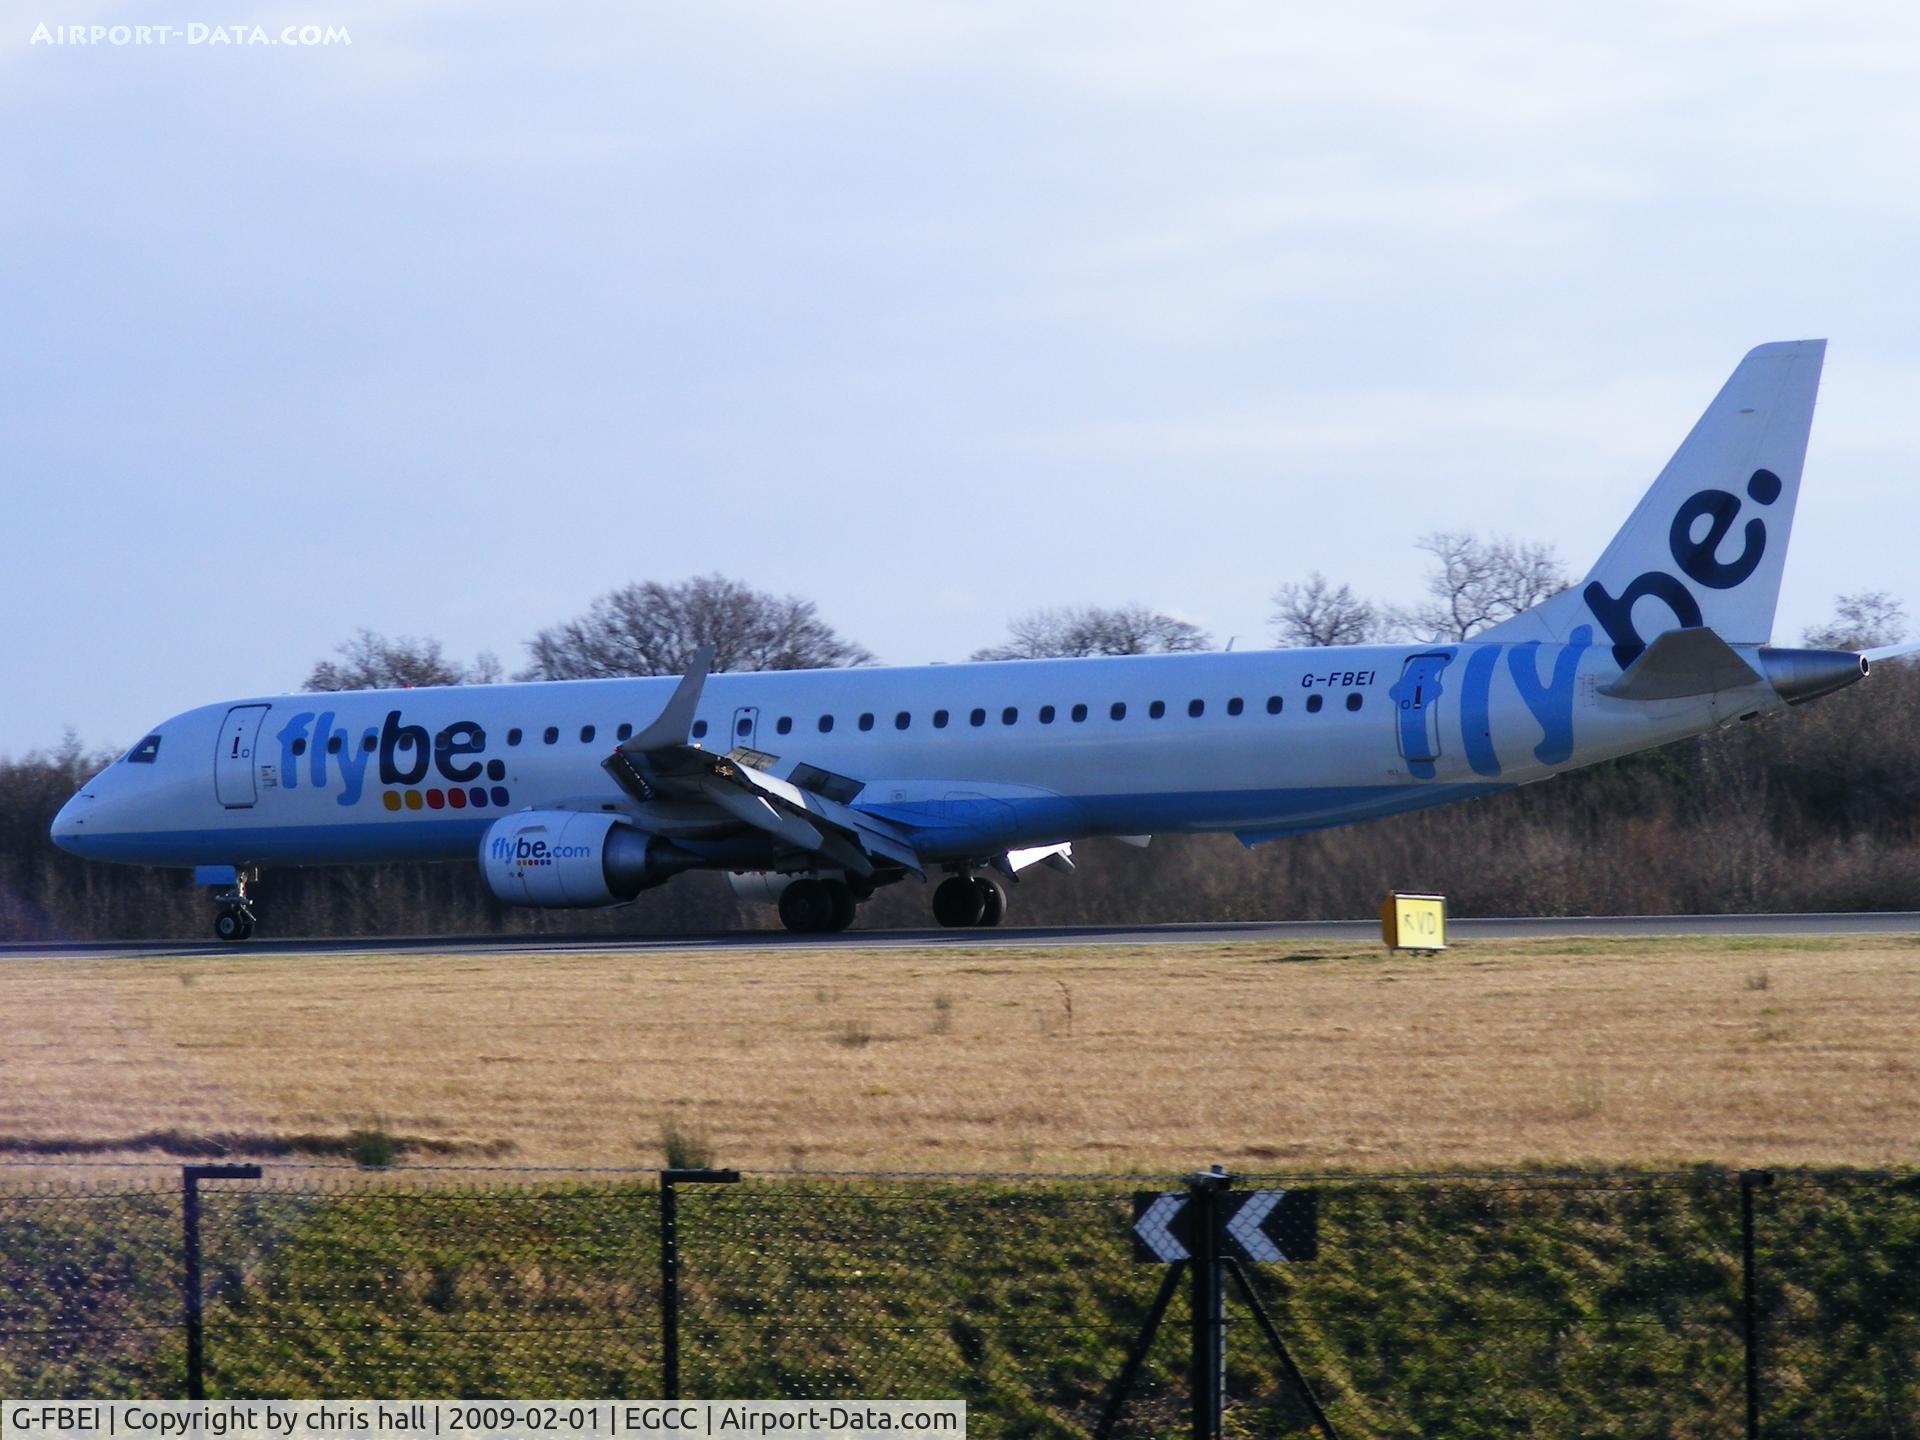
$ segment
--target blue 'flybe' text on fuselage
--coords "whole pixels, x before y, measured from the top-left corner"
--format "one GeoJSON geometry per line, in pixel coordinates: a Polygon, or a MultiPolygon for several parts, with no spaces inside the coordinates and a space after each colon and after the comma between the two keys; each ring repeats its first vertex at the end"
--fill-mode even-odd
{"type": "Polygon", "coordinates": [[[358,737],[335,727],[335,712],[295,712],[276,735],[280,748],[279,785],[286,789],[297,789],[304,783],[315,789],[328,789],[330,769],[338,772],[342,788],[337,803],[345,807],[357,803],[363,794],[369,763],[377,760],[377,778],[383,786],[411,786],[425,780],[432,769],[454,784],[467,784],[483,776],[498,782],[506,774],[503,761],[480,759],[488,742],[484,728],[477,721],[457,720],[430,736],[425,726],[403,724],[400,710],[392,710],[378,729],[368,727],[358,737]]]}

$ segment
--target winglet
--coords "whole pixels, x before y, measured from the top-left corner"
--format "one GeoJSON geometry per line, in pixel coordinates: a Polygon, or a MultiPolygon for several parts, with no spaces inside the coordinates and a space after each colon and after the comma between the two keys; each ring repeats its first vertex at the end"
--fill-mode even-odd
{"type": "Polygon", "coordinates": [[[621,744],[617,749],[630,754],[640,754],[688,744],[695,714],[714,656],[714,647],[706,644],[696,652],[685,674],[659,716],[646,727],[621,744]]]}

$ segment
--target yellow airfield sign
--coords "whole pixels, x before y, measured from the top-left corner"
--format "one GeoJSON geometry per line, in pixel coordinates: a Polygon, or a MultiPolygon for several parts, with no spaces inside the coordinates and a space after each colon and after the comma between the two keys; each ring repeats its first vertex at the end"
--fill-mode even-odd
{"type": "Polygon", "coordinates": [[[1382,902],[1381,913],[1383,943],[1391,950],[1440,950],[1446,948],[1446,917],[1445,896],[1390,892],[1382,902]]]}

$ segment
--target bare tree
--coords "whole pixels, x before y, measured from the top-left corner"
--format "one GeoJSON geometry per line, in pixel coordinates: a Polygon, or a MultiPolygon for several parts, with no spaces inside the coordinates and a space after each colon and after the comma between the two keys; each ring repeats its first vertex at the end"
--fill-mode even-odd
{"type": "Polygon", "coordinates": [[[1907,619],[1903,603],[1884,591],[1868,590],[1836,596],[1833,618],[1804,632],[1804,643],[1815,648],[1862,650],[1897,644],[1907,636],[1907,619]]]}
{"type": "Polygon", "coordinates": [[[1137,603],[1115,607],[1071,606],[1037,610],[1015,618],[1009,624],[1009,639],[1003,644],[974,652],[971,658],[976,661],[1068,657],[1113,656],[1202,651],[1211,647],[1211,638],[1197,626],[1137,603]]]}
{"type": "Polygon", "coordinates": [[[759,671],[841,667],[874,663],[871,652],[841,637],[817,615],[815,603],[792,596],[777,597],[715,573],[674,584],[653,581],[633,583],[596,598],[585,615],[539,632],[527,645],[533,662],[521,678],[546,680],[682,673],[701,645],[714,646],[714,671],[759,671]]]}
{"type": "Polygon", "coordinates": [[[1392,612],[1393,627],[1419,641],[1459,641],[1524,612],[1568,587],[1568,581],[1563,564],[1552,546],[1505,537],[1483,540],[1468,531],[1431,532],[1416,543],[1437,562],[1425,584],[1430,599],[1421,604],[1392,612]]]}
{"type": "Polygon", "coordinates": [[[403,636],[388,638],[363,627],[354,637],[335,647],[339,660],[322,660],[314,666],[302,688],[312,692],[497,683],[502,677],[500,663],[491,653],[482,651],[471,666],[463,666],[445,656],[440,641],[403,636]]]}
{"type": "Polygon", "coordinates": [[[1381,638],[1382,616],[1374,604],[1354,594],[1346,583],[1335,587],[1316,570],[1305,584],[1284,582],[1273,595],[1274,612],[1271,617],[1275,638],[1283,645],[1311,647],[1362,644],[1381,638]]]}

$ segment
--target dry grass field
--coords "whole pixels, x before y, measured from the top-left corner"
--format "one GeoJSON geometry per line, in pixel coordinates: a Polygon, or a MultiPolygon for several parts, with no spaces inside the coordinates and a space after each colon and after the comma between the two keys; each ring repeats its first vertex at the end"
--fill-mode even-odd
{"type": "Polygon", "coordinates": [[[1418,960],[1357,946],[941,951],[799,950],[577,955],[295,956],[8,963],[0,967],[0,1154],[161,1154],[210,1141],[264,1154],[327,1153],[357,1129],[401,1136],[407,1161],[653,1166],[669,1130],[707,1142],[714,1162],[752,1168],[1170,1170],[1218,1160],[1245,1169],[1419,1169],[1551,1163],[1913,1165],[1920,1157],[1920,938],[1798,941],[1480,942],[1418,960]]]}

